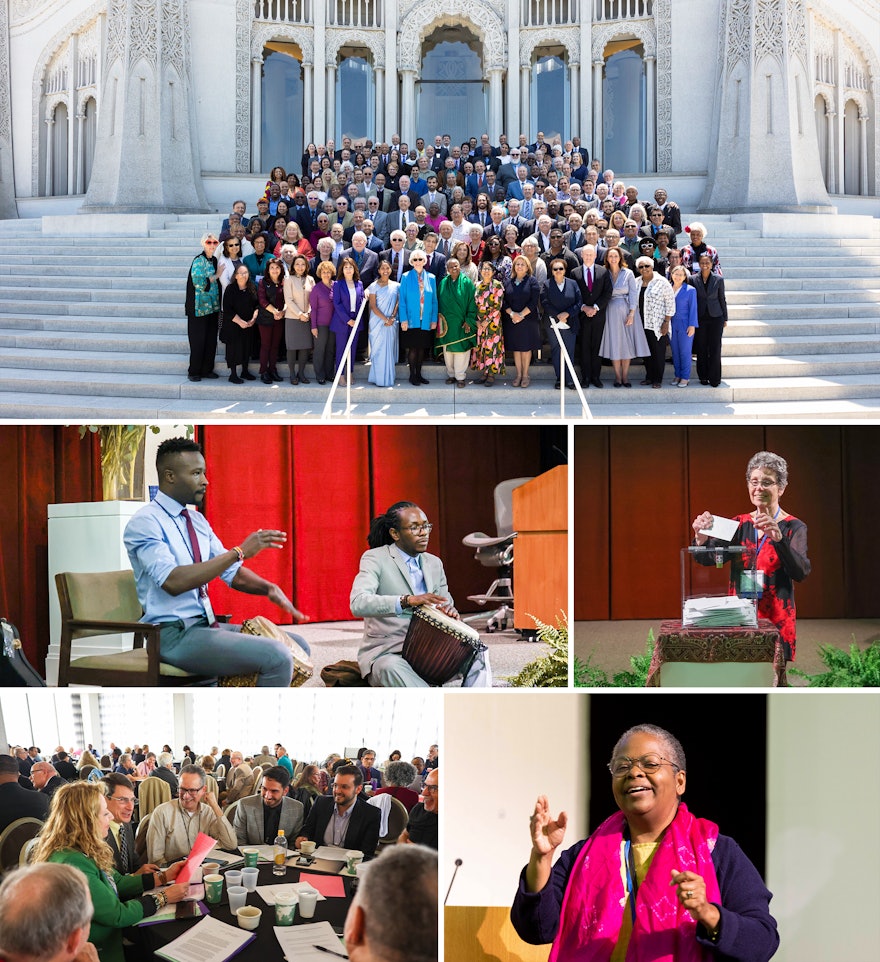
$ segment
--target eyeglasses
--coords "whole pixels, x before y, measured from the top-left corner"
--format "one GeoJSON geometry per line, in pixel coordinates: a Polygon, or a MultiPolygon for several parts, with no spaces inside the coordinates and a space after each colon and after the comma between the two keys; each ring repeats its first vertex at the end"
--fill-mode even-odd
{"type": "Polygon", "coordinates": [[[117,802],[123,805],[135,805],[135,796],[125,797],[118,796],[114,796],[109,799],[111,801],[117,802]]]}
{"type": "Polygon", "coordinates": [[[423,793],[431,793],[435,794],[439,792],[439,785],[429,785],[425,784],[422,789],[423,793]]]}
{"type": "Polygon", "coordinates": [[[653,270],[653,265],[643,265],[638,267],[638,270],[642,271],[647,270],[653,270]]]}
{"type": "Polygon", "coordinates": [[[203,790],[204,786],[194,789],[189,789],[179,788],[179,796],[196,796],[203,790]]]}
{"type": "Polygon", "coordinates": [[[552,272],[564,272],[566,268],[559,266],[555,267],[552,267],[552,272]]]}
{"type": "Polygon", "coordinates": [[[220,242],[216,240],[207,240],[205,243],[206,246],[217,246],[220,242]]]}
{"type": "Polygon", "coordinates": [[[682,770],[676,764],[655,753],[649,753],[638,758],[634,759],[624,756],[613,758],[607,767],[614,777],[622,777],[629,773],[635,765],[645,774],[654,774],[664,765],[669,765],[676,770],[682,770]]]}
{"type": "Polygon", "coordinates": [[[429,533],[433,528],[433,524],[429,522],[417,523],[397,529],[400,531],[407,531],[413,534],[424,533],[429,533]]]}
{"type": "Polygon", "coordinates": [[[778,481],[773,481],[766,479],[748,479],[747,484],[749,488],[757,488],[768,489],[778,484],[778,481]]]}
{"type": "Polygon", "coordinates": [[[236,242],[229,242],[227,246],[230,248],[238,248],[241,246],[240,243],[236,242]]]}

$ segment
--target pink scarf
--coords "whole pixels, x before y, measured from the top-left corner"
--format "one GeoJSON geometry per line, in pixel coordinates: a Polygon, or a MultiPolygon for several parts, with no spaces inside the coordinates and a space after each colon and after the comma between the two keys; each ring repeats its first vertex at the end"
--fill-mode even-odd
{"type": "MultiPolygon", "coordinates": [[[[675,886],[670,885],[671,869],[696,872],[705,880],[707,901],[720,904],[720,889],[711,856],[718,834],[718,825],[691,815],[682,802],[674,819],[663,835],[644,881],[638,888],[635,920],[626,955],[626,962],[701,962],[708,958],[695,938],[697,924],[678,900],[675,886]]],[[[605,821],[587,841],[572,868],[562,905],[560,925],[548,962],[609,962],[621,928],[627,895],[622,865],[625,819],[619,811],[605,821]]]]}

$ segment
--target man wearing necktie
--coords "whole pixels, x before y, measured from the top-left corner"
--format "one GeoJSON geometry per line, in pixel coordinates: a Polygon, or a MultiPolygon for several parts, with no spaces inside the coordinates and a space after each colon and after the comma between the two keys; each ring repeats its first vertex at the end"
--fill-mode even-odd
{"type": "Polygon", "coordinates": [[[159,866],[148,863],[138,855],[135,846],[135,834],[131,824],[136,800],[133,784],[127,776],[117,772],[110,772],[101,779],[104,789],[107,808],[112,818],[109,830],[105,840],[113,853],[115,868],[121,875],[138,874],[150,874],[160,871],[159,866]]]}
{"type": "Polygon", "coordinates": [[[606,308],[613,294],[611,277],[607,269],[596,263],[596,248],[591,244],[587,244],[580,249],[582,264],[572,271],[571,277],[578,284],[582,301],[580,325],[581,350],[580,354],[581,382],[583,386],[603,387],[601,379],[602,360],[599,353],[605,325],[606,308]]]}
{"type": "MultiPolygon", "coordinates": [[[[358,655],[358,663],[363,677],[374,687],[429,687],[401,654],[414,607],[432,604],[449,617],[459,619],[450,594],[442,561],[427,551],[432,526],[419,506],[406,500],[392,505],[384,514],[372,520],[368,537],[369,550],[362,555],[359,570],[351,588],[350,603],[352,615],[364,618],[364,636],[358,655]]],[[[482,645],[470,666],[466,665],[462,686],[491,687],[491,674],[486,649],[482,645]]]]}
{"type": "MultiPolygon", "coordinates": [[[[271,638],[240,635],[240,626],[218,625],[208,594],[208,584],[219,576],[232,588],[248,594],[264,596],[299,622],[308,619],[292,605],[281,588],[243,566],[243,561],[267,549],[283,549],[288,538],[284,531],[263,528],[248,535],[239,545],[227,551],[201,513],[187,510],[187,504],[201,505],[207,491],[206,462],[198,444],[186,438],[172,438],[159,445],[156,464],[160,487],[155,499],[135,513],[125,528],[124,541],[135,577],[137,594],[144,611],[144,621],[162,624],[160,645],[161,661],[200,676],[258,673],[257,686],[289,687],[293,671],[293,657],[287,645],[271,638]]],[[[308,653],[306,641],[292,634],[291,638],[308,653]]]]}

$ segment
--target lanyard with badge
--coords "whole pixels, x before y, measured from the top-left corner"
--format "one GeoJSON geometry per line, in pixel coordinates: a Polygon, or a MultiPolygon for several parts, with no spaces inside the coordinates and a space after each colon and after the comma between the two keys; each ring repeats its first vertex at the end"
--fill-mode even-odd
{"type": "MultiPolygon", "coordinates": [[[[757,568],[758,560],[761,551],[770,536],[765,533],[757,544],[754,559],[753,566],[742,570],[740,577],[738,593],[740,597],[749,598],[760,600],[763,594],[765,579],[765,572],[757,568]]],[[[781,512],[781,506],[773,517],[773,521],[777,519],[781,512]]]]}
{"type": "MultiPolygon", "coordinates": [[[[196,546],[199,556],[198,562],[189,539],[180,528],[177,519],[180,515],[174,517],[157,499],[153,502],[160,507],[172,521],[175,529],[180,536],[194,564],[201,561],[201,550],[198,546],[195,527],[190,520],[193,532],[196,538],[196,546]]],[[[203,584],[198,587],[198,597],[209,625],[214,626],[217,621],[208,593],[207,585],[203,584]]],[[[180,512],[186,511],[185,506],[180,512]]]]}

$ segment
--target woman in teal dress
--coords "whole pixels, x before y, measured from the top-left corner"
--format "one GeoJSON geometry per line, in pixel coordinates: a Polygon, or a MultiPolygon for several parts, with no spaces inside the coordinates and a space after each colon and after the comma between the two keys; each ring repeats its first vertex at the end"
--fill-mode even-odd
{"type": "Polygon", "coordinates": [[[395,367],[398,355],[398,321],[399,283],[390,280],[392,269],[391,261],[380,261],[378,267],[379,277],[367,289],[370,308],[369,330],[370,366],[368,381],[379,386],[393,386],[395,381],[395,367]]]}
{"type": "Polygon", "coordinates": [[[32,862],[57,862],[71,865],[85,874],[94,908],[89,939],[96,947],[102,962],[125,962],[123,947],[123,930],[155,914],[167,904],[179,902],[187,895],[187,885],[170,884],[177,876],[184,863],[180,861],[161,871],[132,875],[122,875],[115,871],[112,851],[105,841],[112,820],[101,786],[83,781],[65,784],[54,794],[49,816],[39,834],[32,858],[32,862]]]}
{"type": "Polygon", "coordinates": [[[476,290],[475,299],[477,311],[477,324],[476,347],[472,354],[471,368],[481,374],[476,381],[492,387],[496,377],[505,374],[504,357],[504,346],[501,322],[501,310],[504,294],[504,286],[495,276],[495,268],[491,262],[487,261],[480,264],[480,280],[476,290]]]}

